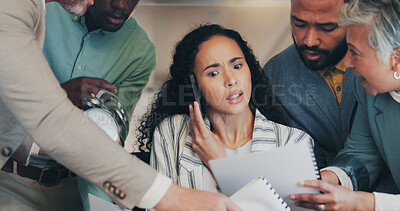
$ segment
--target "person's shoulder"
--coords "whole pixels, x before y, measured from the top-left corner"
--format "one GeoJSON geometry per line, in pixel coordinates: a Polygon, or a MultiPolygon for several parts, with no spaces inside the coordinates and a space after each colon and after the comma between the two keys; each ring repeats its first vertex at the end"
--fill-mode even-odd
{"type": "Polygon", "coordinates": [[[70,24],[73,24],[73,18],[76,18],[76,20],[79,20],[78,17],[68,12],[57,2],[50,2],[45,4],[46,13],[45,11],[46,19],[46,32],[52,31],[50,33],[57,32],[60,30],[68,30],[68,27],[70,27],[70,24]]]}
{"type": "Polygon", "coordinates": [[[11,28],[3,28],[7,30],[9,29],[14,30],[20,27],[29,27],[31,28],[38,24],[41,19],[41,16],[43,12],[43,8],[44,0],[0,0],[0,21],[1,27],[8,26],[11,28]],[[17,24],[22,22],[21,26],[17,24]]]}
{"type": "Polygon", "coordinates": [[[52,14],[63,13],[68,13],[58,2],[54,1],[54,2],[45,3],[46,15],[52,14]]]}
{"type": "Polygon", "coordinates": [[[186,132],[188,128],[188,115],[176,114],[174,115],[166,118],[162,120],[162,121],[156,128],[155,133],[161,134],[159,135],[163,137],[164,141],[165,140],[172,142],[175,140],[186,140],[187,136],[182,134],[187,134],[186,132]]]}
{"type": "Polygon", "coordinates": [[[136,21],[133,17],[130,17],[125,23],[118,34],[120,36],[124,37],[125,41],[127,45],[133,46],[132,50],[134,50],[136,55],[141,53],[146,54],[155,54],[155,47],[153,43],[145,31],[136,21]],[[135,48],[136,49],[140,49],[140,51],[136,52],[135,48]]]}
{"type": "Polygon", "coordinates": [[[285,73],[286,75],[288,70],[292,72],[297,70],[297,66],[299,66],[301,61],[297,52],[296,47],[294,44],[292,44],[284,50],[271,58],[264,66],[263,69],[265,73],[269,78],[274,77],[285,76],[285,73]],[[286,71],[281,71],[284,70],[286,71]]]}
{"type": "Polygon", "coordinates": [[[273,57],[273,58],[278,59],[287,59],[288,55],[289,56],[297,55],[297,52],[295,44],[292,44],[285,49],[273,57]]]}
{"type": "Polygon", "coordinates": [[[282,51],[274,56],[265,64],[264,68],[268,67],[270,65],[283,64],[288,63],[288,61],[294,58],[298,57],[296,48],[294,44],[292,44],[282,51]]]}
{"type": "Polygon", "coordinates": [[[295,143],[308,140],[312,140],[312,138],[305,132],[299,129],[285,125],[269,120],[263,115],[260,113],[259,115],[255,115],[258,121],[263,123],[265,127],[269,127],[272,131],[273,130],[276,135],[277,140],[285,142],[284,144],[285,144],[290,141],[291,142],[295,142],[295,143]]]}
{"type": "Polygon", "coordinates": [[[292,127],[284,125],[277,123],[273,123],[275,124],[280,128],[279,130],[280,134],[277,134],[282,142],[283,145],[296,143],[305,142],[303,141],[311,142],[313,145],[313,140],[311,136],[306,132],[297,128],[292,127]]]}
{"type": "Polygon", "coordinates": [[[133,39],[138,39],[150,42],[151,44],[151,42],[146,32],[145,31],[137,22],[133,17],[130,17],[125,23],[123,27],[124,27],[126,31],[132,35],[133,36],[129,36],[133,39]]]}
{"type": "MultiPolygon", "coordinates": [[[[175,114],[175,115],[167,117],[168,118],[163,119],[159,126],[159,127],[164,128],[169,128],[170,130],[174,130],[178,129],[179,130],[187,126],[188,122],[188,115],[182,114],[175,114]]],[[[155,118],[157,118],[156,116],[155,118]]]]}

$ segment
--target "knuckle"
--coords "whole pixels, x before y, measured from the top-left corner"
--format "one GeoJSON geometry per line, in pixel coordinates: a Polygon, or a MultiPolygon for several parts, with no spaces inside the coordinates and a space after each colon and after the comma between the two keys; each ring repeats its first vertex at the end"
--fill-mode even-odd
{"type": "Polygon", "coordinates": [[[200,147],[203,142],[204,141],[200,138],[196,138],[194,142],[193,141],[194,145],[194,146],[199,147],[200,147]]]}
{"type": "Polygon", "coordinates": [[[338,204],[335,204],[333,205],[331,210],[340,210],[340,208],[338,204]]]}
{"type": "Polygon", "coordinates": [[[224,194],[220,193],[218,193],[218,197],[221,199],[226,199],[227,198],[224,194]]]}
{"type": "Polygon", "coordinates": [[[339,201],[339,197],[335,194],[332,194],[332,201],[336,203],[337,202],[339,201]]]}
{"type": "Polygon", "coordinates": [[[314,202],[318,202],[318,197],[317,196],[313,194],[313,195],[310,196],[310,201],[314,202]]]}
{"type": "Polygon", "coordinates": [[[319,181],[319,185],[318,183],[319,187],[322,187],[320,188],[324,189],[328,188],[329,184],[323,181],[319,181]]]}

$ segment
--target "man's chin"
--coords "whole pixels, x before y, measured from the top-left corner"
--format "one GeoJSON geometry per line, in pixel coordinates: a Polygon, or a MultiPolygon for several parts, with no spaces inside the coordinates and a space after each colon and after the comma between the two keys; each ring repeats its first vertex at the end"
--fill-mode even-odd
{"type": "Polygon", "coordinates": [[[318,71],[326,68],[325,62],[323,62],[323,60],[319,59],[321,60],[314,61],[308,60],[303,57],[302,58],[303,62],[307,68],[308,68],[313,71],[318,71]]]}
{"type": "Polygon", "coordinates": [[[103,25],[101,28],[106,31],[111,32],[115,32],[121,29],[121,27],[124,25],[125,21],[124,23],[115,25],[113,24],[111,24],[103,25]]]}

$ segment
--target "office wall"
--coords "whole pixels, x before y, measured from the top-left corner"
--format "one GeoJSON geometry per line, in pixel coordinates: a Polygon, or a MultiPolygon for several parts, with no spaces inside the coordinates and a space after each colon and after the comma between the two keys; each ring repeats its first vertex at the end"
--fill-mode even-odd
{"type": "Polygon", "coordinates": [[[203,2],[198,0],[191,4],[185,3],[163,4],[161,0],[150,0],[140,3],[133,16],[146,31],[156,47],[157,59],[157,65],[135,109],[133,117],[131,121],[131,130],[126,142],[126,150],[131,151],[137,148],[132,147],[136,141],[135,137],[136,121],[145,111],[153,99],[154,95],[169,76],[168,72],[168,68],[171,63],[171,58],[175,44],[191,29],[202,23],[217,23],[229,28],[237,30],[248,42],[253,49],[261,65],[264,65],[268,59],[285,48],[292,43],[289,22],[289,15],[290,7],[289,0],[274,0],[276,1],[262,0],[255,3],[252,1],[232,1],[226,2],[208,0],[203,2]]]}

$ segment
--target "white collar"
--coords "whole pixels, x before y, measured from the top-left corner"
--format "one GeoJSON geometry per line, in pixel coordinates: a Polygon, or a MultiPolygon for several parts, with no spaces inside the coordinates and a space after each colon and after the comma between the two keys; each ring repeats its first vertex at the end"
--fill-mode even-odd
{"type": "Polygon", "coordinates": [[[394,100],[399,103],[400,103],[400,92],[398,91],[390,91],[389,93],[394,100]]]}

